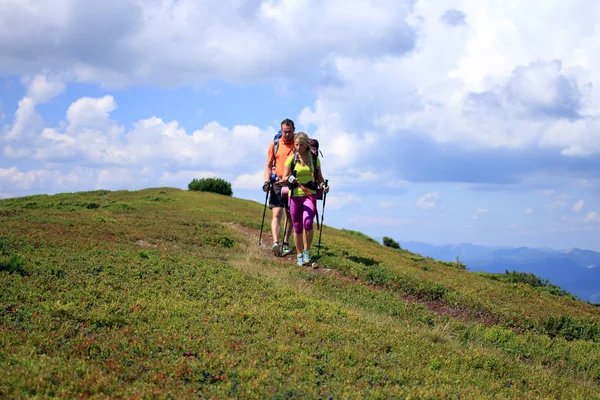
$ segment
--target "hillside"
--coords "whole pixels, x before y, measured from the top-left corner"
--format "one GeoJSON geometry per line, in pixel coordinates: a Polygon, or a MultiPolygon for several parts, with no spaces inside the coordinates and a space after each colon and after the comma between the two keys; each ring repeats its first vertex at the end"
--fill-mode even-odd
{"type": "Polygon", "coordinates": [[[478,272],[503,273],[507,271],[529,272],[548,280],[566,290],[582,300],[596,303],[600,297],[600,253],[588,250],[576,249],[538,249],[521,247],[517,248],[502,248],[487,246],[479,246],[470,244],[448,245],[434,245],[410,241],[405,241],[400,243],[403,248],[427,257],[431,257],[437,260],[452,261],[457,257],[466,265],[469,271],[478,272]]]}
{"type": "Polygon", "coordinates": [[[265,246],[257,246],[264,205],[231,197],[166,188],[155,188],[138,191],[98,191],[0,200],[0,397],[5,398],[169,398],[293,398],[297,399],[396,398],[600,398],[600,309],[567,295],[519,283],[504,282],[498,276],[474,273],[403,250],[390,249],[359,233],[325,226],[320,257],[313,256],[321,268],[299,268],[292,259],[275,259],[265,246]]]}

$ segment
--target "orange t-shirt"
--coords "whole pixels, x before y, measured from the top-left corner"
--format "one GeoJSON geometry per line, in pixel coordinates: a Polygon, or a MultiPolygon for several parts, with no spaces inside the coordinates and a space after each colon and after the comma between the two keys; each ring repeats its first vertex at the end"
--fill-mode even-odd
{"type": "Polygon", "coordinates": [[[274,144],[275,143],[271,142],[268,149],[267,158],[268,162],[275,161],[274,166],[276,175],[281,178],[283,175],[285,168],[285,163],[288,157],[293,153],[294,147],[294,142],[286,143],[280,137],[279,144],[277,153],[274,158],[273,154],[274,144]]]}

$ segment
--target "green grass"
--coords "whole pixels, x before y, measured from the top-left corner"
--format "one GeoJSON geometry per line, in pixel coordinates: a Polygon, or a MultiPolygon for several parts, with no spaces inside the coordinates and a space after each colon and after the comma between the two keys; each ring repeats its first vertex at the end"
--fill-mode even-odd
{"type": "Polygon", "coordinates": [[[552,284],[547,280],[545,280],[531,273],[520,272],[516,271],[510,271],[506,270],[504,274],[500,274],[479,272],[478,275],[494,280],[510,283],[519,283],[528,285],[542,291],[546,291],[553,294],[561,296],[567,296],[575,300],[575,296],[560,288],[559,286],[552,284]]]}
{"type": "Polygon", "coordinates": [[[312,256],[322,265],[320,270],[304,269],[270,256],[268,248],[257,246],[263,204],[210,193],[160,188],[131,192],[98,191],[0,200],[0,366],[0,398],[156,398],[343,398],[597,398],[600,391],[600,310],[591,304],[523,282],[495,280],[401,250],[387,248],[357,232],[324,227],[321,257],[312,256]]]}
{"type": "Polygon", "coordinates": [[[379,244],[376,240],[361,232],[353,230],[347,229],[341,229],[341,231],[353,236],[359,237],[366,240],[370,242],[379,244]]]}

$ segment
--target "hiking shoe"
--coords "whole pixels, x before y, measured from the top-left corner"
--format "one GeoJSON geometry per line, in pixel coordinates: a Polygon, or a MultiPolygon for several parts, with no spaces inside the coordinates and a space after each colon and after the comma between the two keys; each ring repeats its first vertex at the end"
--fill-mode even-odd
{"type": "Polygon", "coordinates": [[[303,260],[304,264],[309,264],[311,262],[309,250],[304,250],[303,255],[303,260]]]}
{"type": "Polygon", "coordinates": [[[289,244],[288,244],[284,242],[282,246],[281,256],[286,256],[290,254],[291,252],[290,247],[289,249],[289,244]]]}
{"type": "Polygon", "coordinates": [[[297,265],[299,266],[303,266],[304,264],[304,259],[303,254],[297,254],[297,265]]]}
{"type": "Polygon", "coordinates": [[[278,256],[280,251],[280,246],[278,242],[275,242],[271,248],[273,255],[278,256]]]}

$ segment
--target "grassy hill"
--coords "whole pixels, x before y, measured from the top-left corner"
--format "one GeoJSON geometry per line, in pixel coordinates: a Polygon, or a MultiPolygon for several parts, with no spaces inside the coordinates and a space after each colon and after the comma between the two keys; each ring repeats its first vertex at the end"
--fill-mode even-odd
{"type": "Polygon", "coordinates": [[[276,259],[257,241],[264,205],[220,195],[163,188],[135,191],[102,191],[28,197],[0,200],[0,398],[268,398],[272,399],[425,398],[600,398],[600,310],[565,293],[503,279],[499,276],[473,273],[405,251],[385,247],[357,232],[324,227],[319,269],[296,267],[293,258],[276,259]]]}

